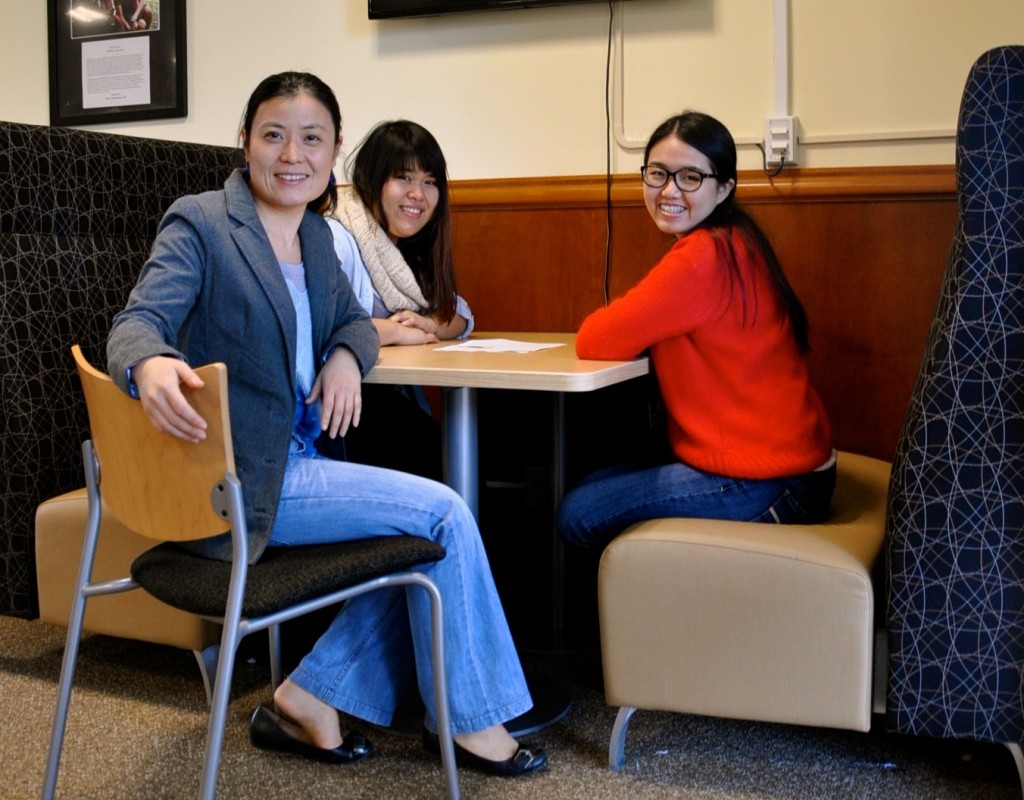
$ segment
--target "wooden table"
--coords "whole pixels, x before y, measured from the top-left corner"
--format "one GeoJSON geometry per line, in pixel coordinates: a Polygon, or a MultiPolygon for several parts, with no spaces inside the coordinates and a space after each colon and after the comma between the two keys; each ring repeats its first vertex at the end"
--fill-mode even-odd
{"type": "MultiPolygon", "coordinates": [[[[442,388],[443,469],[445,482],[459,493],[479,520],[478,389],[532,390],[552,393],[553,417],[552,479],[554,511],[565,491],[565,448],[564,395],[569,392],[588,392],[648,374],[649,366],[646,357],[630,361],[602,361],[577,359],[575,352],[575,334],[486,332],[471,334],[470,341],[485,339],[506,339],[522,342],[558,343],[558,347],[526,353],[445,350],[457,341],[417,346],[393,346],[381,348],[377,363],[364,380],[368,383],[433,386],[442,388]]],[[[535,704],[533,709],[505,725],[513,736],[526,736],[563,718],[569,711],[569,699],[563,689],[530,674],[527,678],[535,704]]],[[[552,530],[551,575],[552,643],[560,648],[564,629],[564,567],[560,540],[552,530]]],[[[409,716],[415,733],[423,717],[417,708],[409,716]]]]}
{"type": "Polygon", "coordinates": [[[530,390],[552,392],[556,402],[555,483],[555,499],[560,499],[564,489],[564,454],[563,395],[567,392],[588,392],[648,374],[649,365],[646,357],[630,361],[603,361],[578,359],[575,353],[575,333],[472,333],[470,340],[501,338],[526,342],[560,343],[558,347],[529,353],[460,352],[442,349],[455,342],[418,346],[398,346],[382,348],[377,363],[365,379],[367,383],[398,384],[442,387],[443,457],[445,482],[458,491],[476,516],[479,510],[478,481],[477,389],[530,390]]]}

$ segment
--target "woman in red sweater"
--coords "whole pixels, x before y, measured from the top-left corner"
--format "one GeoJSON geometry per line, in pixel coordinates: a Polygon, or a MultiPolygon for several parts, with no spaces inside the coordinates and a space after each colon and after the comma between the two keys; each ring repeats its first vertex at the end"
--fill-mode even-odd
{"type": "Polygon", "coordinates": [[[677,237],[672,247],[635,287],[583,321],[575,344],[580,358],[626,360],[649,350],[666,413],[667,436],[640,462],[616,466],[585,478],[562,502],[557,521],[560,534],[569,543],[600,549],[631,523],[660,517],[694,517],[782,523],[813,523],[826,516],[835,481],[835,457],[826,410],[809,380],[804,356],[809,346],[806,315],[765,235],[735,201],[736,151],[732,135],[718,120],[690,110],[663,123],[647,142],[642,170],[646,206],[658,228],[677,237]]]}

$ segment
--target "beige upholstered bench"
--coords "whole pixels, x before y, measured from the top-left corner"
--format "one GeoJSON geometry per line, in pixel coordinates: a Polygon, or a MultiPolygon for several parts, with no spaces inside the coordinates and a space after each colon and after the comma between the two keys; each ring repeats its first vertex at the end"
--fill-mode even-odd
{"type": "MultiPolygon", "coordinates": [[[[209,698],[218,655],[221,630],[220,624],[170,607],[144,592],[137,591],[93,598],[88,602],[84,625],[85,631],[174,646],[191,650],[195,653],[209,698]]],[[[40,621],[67,627],[84,536],[88,507],[85,490],[80,489],[44,501],[37,509],[35,521],[35,549],[40,621]]],[[[154,543],[123,527],[110,514],[104,514],[93,576],[97,580],[126,575],[131,562],[154,543]]]]}
{"type": "Polygon", "coordinates": [[[876,644],[875,602],[871,574],[883,544],[890,463],[843,452],[838,457],[837,484],[830,518],[822,524],[801,526],[742,523],[696,519],[656,519],[633,526],[609,544],[602,557],[599,576],[599,607],[606,702],[619,708],[609,747],[609,768],[621,768],[629,718],[637,708],[867,731],[873,708],[881,708],[873,696],[873,676],[879,667],[883,672],[877,691],[884,695],[884,638],[876,644]]]}

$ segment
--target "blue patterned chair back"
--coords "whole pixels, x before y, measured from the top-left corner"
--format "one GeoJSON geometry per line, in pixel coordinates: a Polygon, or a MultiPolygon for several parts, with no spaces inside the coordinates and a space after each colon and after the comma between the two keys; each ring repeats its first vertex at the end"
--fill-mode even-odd
{"type": "Polygon", "coordinates": [[[1014,743],[1024,741],[1024,375],[1024,46],[994,48],[980,57],[971,70],[961,102],[956,143],[956,173],[959,220],[925,354],[897,446],[889,493],[887,554],[889,651],[888,728],[902,733],[1014,743]]]}

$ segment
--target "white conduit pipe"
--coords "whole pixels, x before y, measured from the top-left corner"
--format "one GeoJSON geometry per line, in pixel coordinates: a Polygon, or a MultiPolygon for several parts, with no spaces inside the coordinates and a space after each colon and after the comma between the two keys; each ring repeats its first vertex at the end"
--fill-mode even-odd
{"type": "Polygon", "coordinates": [[[774,111],[772,117],[784,117],[790,115],[789,83],[790,75],[789,16],[789,5],[788,0],[773,0],[773,45],[774,111]]]}

